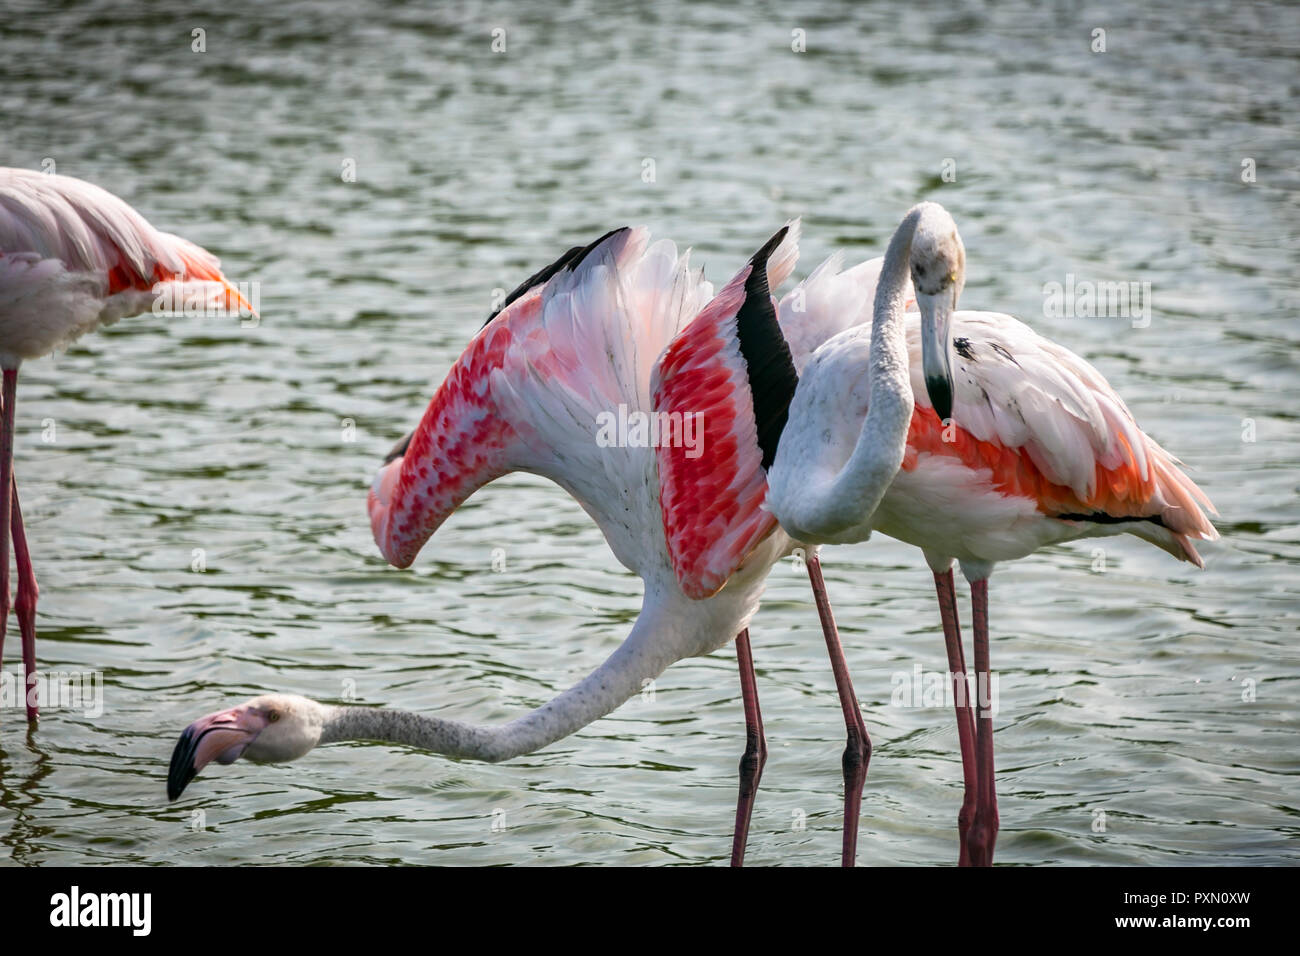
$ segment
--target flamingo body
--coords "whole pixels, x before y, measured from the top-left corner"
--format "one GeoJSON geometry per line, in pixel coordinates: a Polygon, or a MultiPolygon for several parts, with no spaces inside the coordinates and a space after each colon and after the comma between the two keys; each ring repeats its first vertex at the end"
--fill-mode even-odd
{"type": "MultiPolygon", "coordinates": [[[[902,466],[874,514],[833,534],[801,536],[807,544],[865,541],[874,529],[938,555],[974,564],[1022,558],[1046,545],[1084,537],[1131,533],[1201,567],[1202,562],[1190,539],[1219,536],[1200,508],[1213,509],[1203,492],[1178,469],[1176,460],[1138,428],[1127,406],[1099,372],[1080,357],[1003,313],[961,311],[952,315],[956,349],[953,425],[945,434],[923,385],[920,315],[909,312],[904,328],[914,405],[902,466]]],[[[764,469],[752,428],[737,435],[734,447],[712,439],[708,482],[694,481],[685,457],[670,449],[660,451],[663,487],[689,482],[701,491],[690,507],[664,510],[675,568],[687,594],[713,593],[748,557],[743,545],[777,532],[781,500],[796,502],[811,483],[828,483],[846,467],[869,409],[871,308],[882,260],[877,257],[844,271],[837,252],[780,301],[776,314],[800,378],[772,469],[764,469]],[[702,551],[694,542],[705,539],[730,545],[702,551]]],[[[727,409],[722,421],[753,419],[747,391],[723,396],[721,382],[737,381],[720,349],[701,346],[709,327],[696,321],[669,348],[664,365],[680,350],[691,349],[691,378],[670,379],[659,387],[655,407],[664,412],[696,407],[727,409]]],[[[679,359],[671,370],[688,367],[679,359]]]]}
{"type": "Polygon", "coordinates": [[[100,187],[75,178],[20,169],[0,168],[0,367],[15,368],[21,360],[40,357],[101,326],[151,309],[161,294],[215,293],[226,309],[251,308],[236,288],[225,279],[214,256],[183,238],[156,229],[125,202],[100,187]]]}
{"type": "Polygon", "coordinates": [[[645,228],[615,230],[583,251],[566,253],[559,268],[541,271],[539,285],[522,290],[478,333],[436,391],[416,430],[373,482],[368,503],[375,540],[390,563],[407,566],[436,529],[477,489],[503,474],[522,470],[549,478],[569,492],[596,521],[617,559],[644,580],[643,614],[623,647],[639,655],[637,668],[616,673],[602,669],[546,706],[566,717],[520,745],[533,750],[611,711],[677,659],[711,653],[745,628],[756,609],[766,570],[780,555],[774,554],[737,576],[733,587],[713,601],[693,602],[680,588],[667,555],[654,447],[636,444],[605,446],[598,441],[601,417],[624,407],[631,413],[651,411],[650,384],[656,361],[670,340],[708,305],[713,289],[667,239],[652,243],[645,228]]]}
{"type": "MultiPolygon", "coordinates": [[[[1218,535],[1200,508],[1210,502],[1167,453],[1138,427],[1123,401],[1091,365],[1008,315],[963,311],[952,316],[955,343],[953,424],[945,432],[923,387],[919,317],[911,313],[906,329],[915,404],[902,467],[877,510],[863,526],[846,529],[837,541],[864,540],[873,529],[938,555],[974,564],[1020,559],[1047,545],[1083,537],[1132,533],[1182,559],[1203,565],[1190,538],[1214,539],[1218,535]]],[[[809,361],[791,407],[793,421],[817,421],[818,429],[793,429],[783,440],[789,468],[814,467],[835,471],[844,466],[870,402],[866,365],[871,327],[863,325],[840,333],[820,347],[809,361]]]]}

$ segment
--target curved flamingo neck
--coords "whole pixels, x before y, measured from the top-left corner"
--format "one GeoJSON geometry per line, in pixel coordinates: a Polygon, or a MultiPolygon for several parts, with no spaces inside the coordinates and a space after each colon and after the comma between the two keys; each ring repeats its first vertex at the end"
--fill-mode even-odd
{"type": "Polygon", "coordinates": [[[566,737],[616,709],[620,705],[642,691],[672,663],[698,651],[688,630],[675,626],[678,616],[648,593],[643,609],[627,639],[608,659],[583,680],[526,715],[501,726],[478,725],[387,708],[333,707],[325,718],[319,743],[359,740],[402,744],[449,756],[496,762],[530,753],[566,737]]]}
{"type": "Polygon", "coordinates": [[[902,463],[914,404],[909,372],[909,361],[903,325],[913,238],[926,213],[925,205],[911,209],[894,233],[885,257],[875,295],[869,364],[870,394],[868,409],[852,455],[828,488],[817,524],[804,530],[818,534],[837,534],[869,523],[902,463]]]}

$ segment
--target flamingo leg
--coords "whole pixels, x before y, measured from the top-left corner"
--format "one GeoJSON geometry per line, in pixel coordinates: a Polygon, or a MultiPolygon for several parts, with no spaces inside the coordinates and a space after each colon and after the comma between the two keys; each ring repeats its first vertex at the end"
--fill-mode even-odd
{"type": "Polygon", "coordinates": [[[979,690],[976,703],[977,711],[976,736],[977,795],[975,812],[967,839],[971,865],[991,867],[994,847],[999,826],[995,787],[993,753],[993,732],[991,706],[990,657],[988,631],[987,578],[971,581],[972,609],[974,636],[974,666],[979,690]]]}
{"type": "Polygon", "coordinates": [[[967,838],[975,808],[978,784],[975,754],[975,726],[965,666],[957,609],[953,572],[951,566],[944,574],[935,573],[934,577],[943,627],[949,668],[953,687],[959,744],[963,767],[964,795],[958,818],[959,834],[959,866],[970,866],[967,838]]]}
{"type": "Polygon", "coordinates": [[[808,555],[806,563],[828,650],[847,729],[847,744],[842,761],[845,786],[845,808],[842,853],[842,866],[849,867],[855,864],[856,849],[861,802],[871,751],[871,744],[853,687],[825,588],[818,556],[814,553],[808,555]]]}
{"type": "Polygon", "coordinates": [[[746,628],[735,639],[746,725],[746,748],[740,763],[740,778],[731,865],[737,867],[743,864],[754,801],[767,755],[767,750],[759,704],[748,629],[746,628]]]}
{"type": "Polygon", "coordinates": [[[0,663],[2,663],[3,647],[10,607],[9,570],[10,546],[10,523],[13,495],[12,457],[17,373],[17,369],[4,368],[0,395],[0,663]]]}
{"type": "Polygon", "coordinates": [[[15,481],[12,485],[12,532],[17,570],[17,587],[14,610],[20,626],[22,653],[24,662],[26,711],[29,723],[35,722],[39,715],[34,689],[36,684],[35,633],[36,604],[39,592],[26,539],[15,481]]]}

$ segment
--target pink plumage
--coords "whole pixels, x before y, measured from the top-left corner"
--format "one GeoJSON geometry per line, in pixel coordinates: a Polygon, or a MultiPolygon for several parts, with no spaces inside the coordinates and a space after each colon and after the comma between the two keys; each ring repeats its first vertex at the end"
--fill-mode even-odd
{"type": "Polygon", "coordinates": [[[745,300],[744,285],[752,267],[746,266],[671,344],[656,367],[653,396],[656,409],[670,415],[695,416],[702,425],[702,455],[679,444],[662,445],[657,451],[661,506],[670,558],[684,592],[692,598],[705,598],[723,587],[755,545],[775,528],[775,518],[760,509],[766,490],[754,414],[736,328],[736,314],[745,300]]]}
{"type": "MultiPolygon", "coordinates": [[[[958,311],[952,332],[970,355],[958,354],[953,423],[946,433],[930,405],[923,382],[919,316],[908,316],[906,334],[915,407],[902,469],[881,505],[877,529],[923,548],[940,550],[955,537],[963,540],[955,557],[970,561],[994,561],[1022,557],[1048,542],[1094,534],[1133,533],[1181,559],[1203,566],[1191,539],[1214,540],[1218,535],[1202,508],[1214,512],[1208,497],[1178,468],[1178,462],[1139,428],[1121,398],[1091,364],[1007,315],[958,311]],[[1160,519],[1102,524],[1062,521],[1059,516],[1084,514],[1110,519],[1160,519]]],[[[766,484],[753,434],[752,404],[735,351],[726,349],[724,316],[705,312],[670,345],[662,365],[655,403],[659,411],[705,408],[710,452],[705,463],[665,450],[659,454],[668,541],[682,588],[696,598],[717,591],[776,522],[763,507],[766,484]],[[727,383],[743,386],[727,395],[727,383]]],[[[801,370],[826,341],[848,332],[820,361],[819,374],[835,378],[845,415],[833,425],[846,437],[854,432],[866,409],[864,365],[870,330],[870,305],[880,268],[879,258],[841,272],[838,253],[783,299],[778,308],[782,331],[801,370]]]]}
{"type": "MultiPolygon", "coordinates": [[[[183,238],[157,230],[122,200],[95,185],[74,178],[20,169],[0,168],[0,367],[3,371],[3,424],[0,430],[0,656],[10,607],[9,572],[9,541],[12,528],[19,578],[14,607],[21,629],[25,670],[30,680],[34,672],[36,582],[31,566],[12,473],[12,453],[17,373],[22,360],[39,358],[104,324],[163,305],[169,310],[196,299],[230,311],[243,310],[256,314],[245,298],[222,274],[216,257],[183,238]]],[[[28,699],[28,720],[37,718],[36,706],[28,699]]]]}
{"type": "Polygon", "coordinates": [[[253,308],[220,271],[218,259],[182,237],[157,230],[125,202],[99,187],[79,179],[19,169],[0,169],[0,366],[15,367],[18,361],[42,356],[101,325],[151,309],[157,300],[177,302],[196,292],[211,298],[230,311],[253,308]]]}

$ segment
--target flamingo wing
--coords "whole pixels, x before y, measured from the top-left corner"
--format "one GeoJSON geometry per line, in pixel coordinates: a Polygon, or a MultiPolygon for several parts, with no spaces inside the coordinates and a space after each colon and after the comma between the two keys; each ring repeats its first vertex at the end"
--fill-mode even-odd
{"type": "Polygon", "coordinates": [[[683,592],[700,600],[719,591],[757,545],[777,526],[774,517],[762,507],[766,493],[766,470],[773,460],[797,381],[794,363],[779,327],[770,288],[787,277],[797,256],[798,224],[790,224],[776,234],[668,347],[655,371],[652,402],[658,414],[696,422],[699,441],[693,445],[668,443],[658,447],[659,499],[670,560],[683,592]]]}
{"type": "Polygon", "coordinates": [[[989,468],[994,485],[1003,493],[1034,499],[1042,513],[1065,520],[1109,522],[1144,521],[1166,529],[1173,537],[1171,553],[1201,563],[1187,537],[1213,539],[1219,536],[1201,508],[1214,512],[1209,499],[1178,467],[1179,463],[1139,428],[1126,404],[1096,369],[1071,351],[1043,337],[1009,315],[962,310],[953,316],[954,427],[946,435],[932,408],[923,383],[919,322],[912,320],[907,327],[913,389],[917,405],[910,431],[903,469],[914,469],[924,454],[959,458],[972,469],[989,468]]]}
{"type": "Polygon", "coordinates": [[[587,246],[573,248],[514,291],[471,342],[437,390],[417,428],[379,473],[370,493],[369,507],[375,540],[390,563],[406,567],[441,523],[480,486],[517,469],[549,477],[570,492],[597,521],[618,558],[633,571],[664,549],[646,546],[662,533],[655,503],[652,448],[618,439],[618,417],[648,413],[651,367],[671,338],[711,295],[712,288],[667,239],[652,244],[644,227],[614,230],[587,246]]]}

